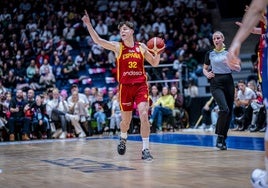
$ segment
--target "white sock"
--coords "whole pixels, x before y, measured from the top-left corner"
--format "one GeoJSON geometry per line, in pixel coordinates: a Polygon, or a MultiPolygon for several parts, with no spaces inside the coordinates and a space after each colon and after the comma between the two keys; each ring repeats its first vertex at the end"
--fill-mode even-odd
{"type": "Polygon", "coordinates": [[[127,132],[125,133],[121,132],[120,137],[124,139],[127,139],[127,132]]]}
{"type": "Polygon", "coordinates": [[[141,150],[149,149],[149,137],[147,138],[142,138],[143,144],[143,149],[141,150]]]}

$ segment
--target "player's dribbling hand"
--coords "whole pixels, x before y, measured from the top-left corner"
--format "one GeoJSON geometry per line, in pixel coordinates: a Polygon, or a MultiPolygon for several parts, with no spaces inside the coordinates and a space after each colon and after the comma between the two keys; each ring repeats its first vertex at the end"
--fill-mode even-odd
{"type": "Polygon", "coordinates": [[[165,46],[160,49],[149,49],[148,47],[148,51],[155,56],[158,55],[160,55],[162,53],[163,49],[165,49],[166,46],[164,45],[165,46]]]}

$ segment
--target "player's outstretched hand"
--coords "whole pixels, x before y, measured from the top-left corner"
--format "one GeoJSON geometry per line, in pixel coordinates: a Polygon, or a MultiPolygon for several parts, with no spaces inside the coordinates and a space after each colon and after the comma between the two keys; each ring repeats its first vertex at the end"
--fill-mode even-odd
{"type": "Polygon", "coordinates": [[[240,54],[240,47],[242,47],[238,44],[232,44],[230,48],[229,47],[229,51],[227,57],[227,63],[230,68],[231,69],[236,71],[240,71],[241,69],[241,61],[239,57],[238,56],[239,52],[240,54]]]}
{"type": "Polygon", "coordinates": [[[82,18],[82,21],[86,24],[90,24],[90,19],[86,10],[85,9],[85,14],[82,18]]]}

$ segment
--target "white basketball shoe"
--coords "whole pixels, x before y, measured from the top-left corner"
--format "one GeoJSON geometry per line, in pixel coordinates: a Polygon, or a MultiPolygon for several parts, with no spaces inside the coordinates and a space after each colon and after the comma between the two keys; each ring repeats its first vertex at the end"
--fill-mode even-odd
{"type": "Polygon", "coordinates": [[[251,177],[251,179],[250,180],[253,187],[254,188],[268,188],[268,185],[266,181],[267,172],[264,170],[260,169],[256,169],[252,172],[251,177]]]}

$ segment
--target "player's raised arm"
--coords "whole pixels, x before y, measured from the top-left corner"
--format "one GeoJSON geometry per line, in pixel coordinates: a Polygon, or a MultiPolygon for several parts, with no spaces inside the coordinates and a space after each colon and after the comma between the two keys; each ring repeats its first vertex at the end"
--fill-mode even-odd
{"type": "Polygon", "coordinates": [[[241,45],[249,35],[254,27],[255,26],[256,26],[262,15],[265,9],[266,5],[266,1],[264,0],[255,0],[251,3],[250,7],[244,16],[242,22],[242,24],[239,29],[235,36],[229,49],[228,59],[228,63],[231,69],[235,70],[239,68],[240,68],[240,62],[239,55],[241,47],[241,45]]]}
{"type": "Polygon", "coordinates": [[[85,14],[82,18],[83,23],[85,24],[92,39],[95,43],[101,46],[106,49],[116,52],[119,47],[119,46],[118,42],[111,41],[107,41],[107,40],[101,38],[94,29],[90,21],[89,15],[88,14],[86,10],[85,9],[85,14]]]}

